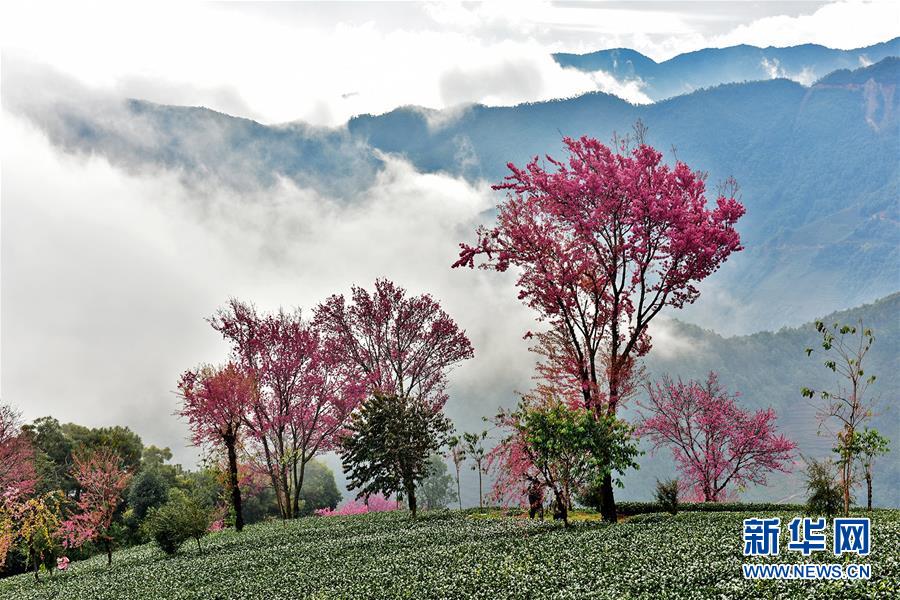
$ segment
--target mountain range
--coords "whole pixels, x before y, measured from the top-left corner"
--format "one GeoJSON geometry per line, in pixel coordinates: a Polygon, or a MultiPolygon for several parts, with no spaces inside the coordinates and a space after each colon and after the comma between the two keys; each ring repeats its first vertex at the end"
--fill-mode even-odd
{"type": "Polygon", "coordinates": [[[777,77],[793,79],[808,85],[836,70],[857,68],[878,62],[887,57],[900,55],[900,38],[858,49],[846,50],[831,49],[814,43],[782,48],[741,45],[722,48],[708,48],[678,55],[660,63],[636,51],[625,48],[608,49],[585,54],[558,53],[552,56],[560,66],[589,72],[601,70],[614,76],[621,81],[640,81],[642,92],[655,101],[726,83],[771,79],[777,77]]]}
{"type": "Polygon", "coordinates": [[[423,172],[442,172],[472,180],[500,181],[510,160],[520,165],[538,154],[560,155],[562,135],[610,138],[614,132],[627,133],[638,119],[649,128],[648,141],[668,155],[709,173],[709,187],[731,176],[739,182],[747,213],[738,226],[746,250],[732,258],[703,289],[707,300],[683,313],[685,319],[730,335],[798,323],[817,315],[862,304],[900,289],[900,216],[897,204],[900,174],[897,167],[900,58],[889,57],[867,67],[833,72],[809,87],[787,79],[725,84],[648,105],[634,105],[614,96],[596,92],[569,99],[502,107],[477,105],[442,111],[404,106],[384,114],[355,116],[343,129],[325,129],[298,123],[270,126],[200,108],[167,106],[134,100],[99,111],[79,104],[56,105],[52,118],[37,105],[20,108],[46,131],[53,142],[69,151],[101,155],[125,169],[170,168],[189,180],[202,177],[237,188],[274,184],[281,176],[350,201],[372,182],[382,163],[381,152],[402,156],[423,172]]]}

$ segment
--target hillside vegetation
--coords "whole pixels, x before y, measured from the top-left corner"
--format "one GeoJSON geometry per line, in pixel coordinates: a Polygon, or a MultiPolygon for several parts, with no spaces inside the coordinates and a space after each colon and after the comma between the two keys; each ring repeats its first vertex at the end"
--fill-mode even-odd
{"type": "MultiPolygon", "coordinates": [[[[651,378],[669,374],[676,377],[702,379],[711,369],[718,373],[721,381],[730,391],[740,393],[742,405],[754,409],[772,407],[776,410],[780,429],[798,444],[802,454],[807,457],[819,458],[832,455],[833,437],[818,435],[814,408],[800,394],[800,387],[834,387],[836,378],[815,356],[808,358],[803,349],[817,346],[817,334],[812,324],[744,336],[724,337],[712,331],[676,321],[670,321],[667,342],[662,340],[649,356],[647,366],[651,378]]],[[[871,304],[823,316],[824,323],[836,322],[855,324],[861,321],[876,332],[876,340],[866,361],[866,371],[878,377],[871,389],[872,397],[878,399],[871,425],[892,439],[892,448],[896,449],[900,443],[900,412],[896,404],[900,391],[900,294],[896,293],[871,304]]],[[[656,478],[665,479],[674,473],[667,453],[661,452],[652,459],[645,457],[641,462],[641,469],[626,478],[625,496],[638,498],[649,495],[656,478]]],[[[900,506],[900,462],[890,456],[875,462],[875,503],[882,506],[900,506]]],[[[752,489],[741,497],[746,500],[781,499],[793,496],[792,501],[804,498],[802,478],[795,474],[773,476],[769,487],[752,489]]],[[[632,403],[631,415],[638,413],[632,403]]]]}

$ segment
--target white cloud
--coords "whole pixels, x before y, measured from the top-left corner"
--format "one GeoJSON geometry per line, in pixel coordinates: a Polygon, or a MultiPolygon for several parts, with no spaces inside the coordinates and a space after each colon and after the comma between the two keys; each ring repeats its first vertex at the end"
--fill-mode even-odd
{"type": "Polygon", "coordinates": [[[770,59],[762,58],[761,65],[770,79],[781,78],[791,79],[806,86],[811,85],[816,80],[816,76],[813,70],[809,67],[805,67],[798,72],[789,72],[782,66],[777,58],[770,59]]]}
{"type": "Polygon", "coordinates": [[[175,174],[161,171],[128,176],[98,157],[84,158],[61,153],[25,121],[3,111],[2,330],[2,399],[21,408],[29,419],[48,414],[87,425],[126,424],[140,433],[146,442],[172,446],[179,460],[190,462],[193,455],[185,449],[185,427],[172,415],[177,401],[172,394],[179,372],[200,362],[222,362],[228,349],[204,320],[231,296],[252,300],[265,310],[284,305],[310,308],[331,293],[348,292],[351,284],[371,285],[376,276],[388,276],[415,293],[432,292],[472,338],[477,357],[454,372],[448,412],[468,427],[477,426],[479,417],[513,401],[512,390],[527,388],[533,364],[521,335],[533,324],[528,310],[517,302],[511,275],[450,269],[459,242],[468,238],[496,198],[487,186],[441,175],[423,175],[396,158],[385,157],[385,168],[352,205],[282,181],[276,187],[238,194],[195,181],[188,189],[175,174]]]}
{"type": "Polygon", "coordinates": [[[382,10],[359,4],[248,5],[180,3],[57,4],[52,7],[24,3],[4,5],[0,28],[5,56],[11,53],[52,66],[87,85],[162,103],[198,105],[271,123],[303,119],[314,124],[338,125],[354,114],[384,112],[401,105],[414,104],[439,109],[462,103],[509,104],[572,96],[599,89],[636,102],[647,102],[639,82],[621,82],[604,73],[581,73],[560,68],[548,55],[555,51],[586,52],[609,47],[631,47],[658,60],[698,48],[742,43],[785,45],[813,41],[836,47],[854,47],[885,40],[896,33],[897,3],[839,3],[782,15],[777,2],[729,9],[698,4],[637,5],[627,8],[525,1],[513,7],[504,3],[382,5],[382,10]]]}
{"type": "Polygon", "coordinates": [[[397,29],[370,22],[310,26],[216,5],[108,5],[88,7],[62,4],[55,8],[55,18],[48,21],[43,8],[24,5],[6,9],[3,29],[4,51],[36,62],[49,64],[84,84],[160,103],[198,105],[267,122],[302,120],[315,124],[337,125],[362,112],[382,113],[401,105],[414,104],[439,109],[462,103],[511,104],[577,95],[593,90],[618,91],[614,80],[563,69],[553,61],[546,45],[526,38],[492,41],[462,31],[431,29],[397,29]]]}
{"type": "Polygon", "coordinates": [[[838,49],[850,49],[868,46],[885,41],[897,36],[900,19],[900,4],[892,1],[843,1],[824,5],[812,13],[793,16],[781,15],[764,17],[736,27],[731,31],[714,39],[715,45],[720,46],[743,44],[762,46],[788,46],[811,43],[815,43],[838,49]]]}

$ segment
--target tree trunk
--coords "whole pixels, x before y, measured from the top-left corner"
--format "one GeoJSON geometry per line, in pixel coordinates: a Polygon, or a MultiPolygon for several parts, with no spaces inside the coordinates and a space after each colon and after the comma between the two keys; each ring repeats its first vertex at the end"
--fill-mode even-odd
{"type": "MultiPolygon", "coordinates": [[[[39,568],[37,556],[33,549],[29,549],[29,555],[32,560],[33,566],[33,572],[35,581],[39,581],[39,568]]],[[[27,564],[26,567],[27,569],[27,564]]]]}
{"type": "Polygon", "coordinates": [[[871,512],[872,508],[872,476],[871,469],[867,468],[866,472],[867,492],[867,511],[871,512]]]}
{"type": "Polygon", "coordinates": [[[411,513],[412,518],[415,519],[417,515],[417,503],[415,493],[415,486],[407,484],[406,488],[407,494],[407,500],[409,509],[411,513]]]}
{"type": "MultiPolygon", "coordinates": [[[[610,523],[617,523],[617,513],[611,475],[611,471],[604,475],[600,488],[601,514],[604,521],[610,523]]],[[[612,368],[613,374],[609,380],[609,398],[608,415],[615,416],[618,397],[618,380],[615,374],[615,360],[612,368]]]]}
{"type": "Polygon", "coordinates": [[[604,521],[611,523],[616,523],[617,519],[617,513],[612,483],[611,474],[607,473],[603,478],[600,489],[601,505],[601,514],[604,521]]]}
{"type": "Polygon", "coordinates": [[[479,508],[483,510],[483,503],[482,480],[482,472],[480,463],[478,464],[479,484],[479,508]]]}
{"type": "Polygon", "coordinates": [[[845,459],[844,463],[842,466],[842,481],[843,503],[843,513],[845,517],[849,516],[850,500],[850,485],[851,487],[850,474],[851,466],[850,461],[845,459]]]}
{"type": "Polygon", "coordinates": [[[457,490],[459,509],[462,510],[461,494],[460,485],[460,470],[457,465],[456,472],[456,476],[457,490]]]}
{"type": "Polygon", "coordinates": [[[112,560],[112,545],[110,540],[106,538],[105,543],[105,547],[107,555],[108,562],[108,566],[111,566],[112,560]]]}
{"type": "Polygon", "coordinates": [[[235,513],[235,527],[236,531],[241,532],[244,526],[244,520],[242,512],[242,499],[238,481],[238,472],[235,440],[231,439],[226,441],[229,469],[229,484],[231,488],[231,494],[232,506],[235,513]]]}
{"type": "Polygon", "coordinates": [[[202,550],[200,538],[198,535],[195,539],[196,539],[197,544],[198,548],[198,552],[202,553],[202,550]]]}

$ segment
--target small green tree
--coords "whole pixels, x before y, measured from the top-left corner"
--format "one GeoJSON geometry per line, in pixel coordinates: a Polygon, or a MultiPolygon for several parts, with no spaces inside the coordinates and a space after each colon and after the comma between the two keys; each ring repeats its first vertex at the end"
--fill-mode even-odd
{"type": "Polygon", "coordinates": [[[478,471],[479,491],[479,508],[483,508],[483,486],[482,481],[483,465],[486,454],[484,446],[484,442],[487,436],[487,432],[483,431],[479,433],[464,432],[463,439],[465,446],[465,455],[471,458],[474,462],[472,469],[478,471]]]}
{"type": "Polygon", "coordinates": [[[511,421],[521,435],[525,451],[546,485],[554,494],[554,518],[563,520],[568,526],[568,511],[572,508],[572,493],[588,481],[600,479],[615,472],[622,473],[629,467],[637,468],[636,458],[640,453],[633,440],[631,426],[609,414],[594,415],[589,409],[570,407],[555,398],[550,398],[536,405],[520,404],[519,412],[513,413],[511,421]]]}
{"type": "Polygon", "coordinates": [[[461,467],[465,460],[465,451],[462,440],[459,436],[454,435],[449,438],[448,444],[450,455],[454,465],[455,471],[456,493],[457,500],[459,504],[459,509],[462,510],[461,492],[460,485],[461,467]]]}
{"type": "Polygon", "coordinates": [[[178,551],[185,541],[192,538],[196,540],[198,551],[202,551],[200,539],[207,534],[212,517],[212,511],[201,502],[178,489],[172,489],[168,501],[159,508],[151,510],[146,522],[149,533],[161,549],[168,554],[174,554],[178,551]]]}
{"type": "Polygon", "coordinates": [[[447,466],[440,454],[435,453],[428,458],[427,474],[420,484],[418,490],[426,510],[432,510],[446,508],[449,502],[456,500],[456,494],[453,488],[453,476],[449,474],[447,466]]]}
{"type": "Polygon", "coordinates": [[[332,470],[324,463],[315,459],[307,464],[304,480],[300,493],[301,504],[300,515],[311,515],[316,510],[326,508],[335,509],[342,498],[341,494],[337,488],[332,470]]]}
{"type": "Polygon", "coordinates": [[[375,393],[373,397],[364,402],[351,419],[347,434],[342,441],[341,454],[344,472],[348,481],[348,489],[359,489],[359,496],[367,497],[378,492],[387,495],[402,493],[407,500],[412,519],[416,517],[417,509],[416,487],[427,475],[428,457],[445,445],[452,429],[450,421],[431,403],[415,398],[375,393]]]}
{"type": "MultiPolygon", "coordinates": [[[[801,389],[801,395],[812,400],[818,397],[817,405],[820,430],[824,428],[835,436],[837,443],[835,450],[839,457],[838,463],[843,501],[843,513],[848,516],[853,484],[853,468],[857,458],[855,442],[856,432],[873,414],[871,400],[866,397],[867,389],[877,380],[874,374],[867,375],[863,368],[863,362],[875,339],[873,331],[858,322],[858,327],[839,323],[828,326],[821,321],[815,321],[816,332],[822,336],[821,351],[825,357],[824,366],[839,376],[838,383],[830,390],[816,390],[805,387],[801,389]],[[837,426],[836,431],[829,426],[833,421],[837,426]]],[[[812,355],[815,349],[806,347],[807,356],[812,355]]]]}
{"type": "Polygon", "coordinates": [[[840,510],[843,499],[842,489],[836,478],[832,462],[827,459],[819,460],[811,459],[806,461],[807,468],[806,475],[806,484],[809,495],[806,509],[809,514],[830,516],[835,514],[840,510]]]}
{"type": "Polygon", "coordinates": [[[874,460],[877,456],[885,454],[889,452],[890,441],[876,430],[867,428],[862,433],[855,432],[854,438],[851,448],[851,454],[857,457],[862,467],[867,486],[867,510],[872,511],[872,473],[874,460]]]}
{"type": "Polygon", "coordinates": [[[656,500],[664,510],[673,515],[677,514],[679,503],[678,497],[679,491],[679,480],[676,478],[663,481],[657,480],[655,496],[656,500]]]}

